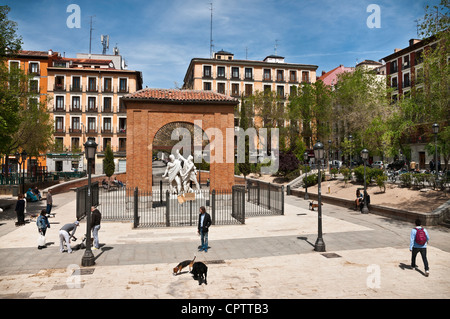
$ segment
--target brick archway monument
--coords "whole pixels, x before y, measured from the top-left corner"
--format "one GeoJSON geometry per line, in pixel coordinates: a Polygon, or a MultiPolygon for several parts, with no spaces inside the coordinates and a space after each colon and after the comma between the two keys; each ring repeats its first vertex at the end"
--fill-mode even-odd
{"type": "Polygon", "coordinates": [[[153,139],[160,128],[169,123],[176,122],[185,122],[195,124],[201,123],[203,131],[207,134],[210,141],[215,141],[220,136],[223,140],[218,143],[214,142],[214,146],[223,148],[222,153],[216,149],[211,149],[211,156],[210,171],[210,189],[230,189],[234,183],[234,134],[230,137],[230,132],[234,132],[234,109],[239,102],[237,99],[209,91],[174,90],[154,89],[144,89],[127,95],[121,99],[127,111],[127,142],[126,146],[127,158],[127,186],[149,191],[152,189],[152,161],[153,139]]]}

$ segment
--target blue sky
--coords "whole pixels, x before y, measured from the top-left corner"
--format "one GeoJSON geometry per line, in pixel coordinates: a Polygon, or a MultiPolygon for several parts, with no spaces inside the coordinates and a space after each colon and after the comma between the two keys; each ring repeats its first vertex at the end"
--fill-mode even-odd
{"type": "Polygon", "coordinates": [[[234,53],[236,59],[262,60],[267,56],[275,53],[275,46],[277,42],[277,54],[285,57],[286,62],[318,65],[317,73],[330,70],[340,65],[351,66],[366,59],[378,60],[392,53],[395,48],[405,48],[410,38],[417,38],[415,20],[423,17],[425,6],[438,4],[438,0],[276,0],[166,0],[162,1],[128,0],[2,0],[12,9],[8,17],[18,23],[18,32],[23,38],[25,50],[54,50],[73,58],[77,53],[89,51],[89,31],[90,17],[93,16],[93,28],[92,53],[101,53],[100,35],[105,34],[110,35],[110,48],[107,54],[112,54],[112,48],[117,44],[121,55],[126,59],[129,69],[143,71],[144,86],[155,88],[172,88],[182,86],[185,73],[192,58],[208,58],[210,51],[210,3],[213,2],[213,42],[215,51],[224,50],[234,53]],[[66,11],[69,4],[76,4],[81,8],[80,28],[69,28],[66,22],[71,13],[66,11]],[[366,10],[371,3],[380,7],[381,28],[369,28],[366,21],[373,13],[366,10]]]}

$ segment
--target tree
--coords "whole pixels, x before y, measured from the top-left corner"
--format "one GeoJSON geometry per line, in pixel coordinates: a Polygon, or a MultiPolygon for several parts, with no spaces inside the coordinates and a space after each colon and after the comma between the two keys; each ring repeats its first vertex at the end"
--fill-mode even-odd
{"type": "MultiPolygon", "coordinates": [[[[31,76],[26,74],[25,71],[17,67],[13,64],[8,64],[8,60],[15,56],[21,48],[22,41],[20,36],[16,35],[17,24],[7,19],[7,15],[10,10],[8,6],[0,6],[0,155],[7,155],[20,150],[18,149],[26,150],[30,156],[38,156],[40,152],[44,152],[52,142],[53,124],[47,111],[46,105],[46,101],[40,102],[38,94],[33,92],[30,84],[31,76]]],[[[6,156],[5,164],[8,165],[8,156],[6,156]]]]}
{"type": "MultiPolygon", "coordinates": [[[[239,172],[243,174],[245,179],[247,175],[251,174],[251,166],[249,158],[249,136],[245,135],[245,159],[243,163],[238,163],[238,166],[239,172]]],[[[248,103],[249,105],[250,101],[246,101],[242,96],[241,100],[240,123],[240,129],[244,131],[244,132],[248,129],[249,125],[249,120],[247,116],[247,108],[249,108],[248,103]]]]}
{"type": "MultiPolygon", "coordinates": [[[[110,146],[108,143],[105,152],[105,157],[103,160],[103,168],[106,175],[107,177],[108,175],[109,182],[112,175],[114,174],[115,170],[114,156],[110,146]]],[[[108,188],[109,186],[110,182],[109,184],[108,182],[108,188]]]]}

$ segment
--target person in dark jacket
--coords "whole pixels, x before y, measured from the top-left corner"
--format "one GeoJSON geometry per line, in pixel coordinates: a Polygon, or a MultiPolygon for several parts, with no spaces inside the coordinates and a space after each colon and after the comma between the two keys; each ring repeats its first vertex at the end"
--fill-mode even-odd
{"type": "Polygon", "coordinates": [[[207,213],[205,207],[201,206],[199,210],[200,212],[199,216],[198,229],[198,233],[201,237],[201,245],[199,249],[199,251],[205,250],[203,251],[207,252],[208,250],[208,236],[209,228],[212,222],[211,220],[211,216],[207,213]]]}
{"type": "Polygon", "coordinates": [[[23,194],[19,194],[18,196],[18,200],[16,203],[15,211],[17,215],[17,218],[18,220],[16,224],[17,226],[24,225],[25,223],[25,216],[26,202],[23,194]]]}
{"type": "Polygon", "coordinates": [[[91,208],[91,227],[94,240],[94,249],[99,249],[99,245],[98,232],[100,228],[101,216],[101,214],[98,209],[96,209],[93,205],[91,208]]]}
{"type": "MultiPolygon", "coordinates": [[[[47,211],[46,209],[42,209],[40,215],[37,219],[36,223],[38,228],[38,232],[43,236],[45,236],[47,228],[50,228],[50,224],[46,215],[47,211]]],[[[46,245],[41,245],[43,244],[38,242],[38,249],[46,248],[46,245]]]]}

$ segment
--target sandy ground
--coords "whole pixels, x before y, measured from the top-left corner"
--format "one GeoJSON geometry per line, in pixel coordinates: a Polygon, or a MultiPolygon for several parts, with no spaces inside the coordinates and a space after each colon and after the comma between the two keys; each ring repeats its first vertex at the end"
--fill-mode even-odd
{"type": "MultiPolygon", "coordinates": [[[[403,188],[396,184],[386,183],[386,191],[382,192],[376,184],[373,183],[368,186],[368,193],[370,196],[371,204],[411,211],[420,212],[431,212],[450,199],[450,193],[431,189],[424,189],[420,190],[412,188],[403,188]]],[[[339,178],[323,182],[321,186],[322,195],[334,196],[342,198],[354,200],[356,197],[356,189],[364,186],[354,182],[348,182],[346,185],[343,180],[339,178]]],[[[259,177],[253,175],[249,177],[272,183],[275,178],[267,175],[259,177]]],[[[317,193],[317,185],[308,188],[308,192],[317,193]]]]}

